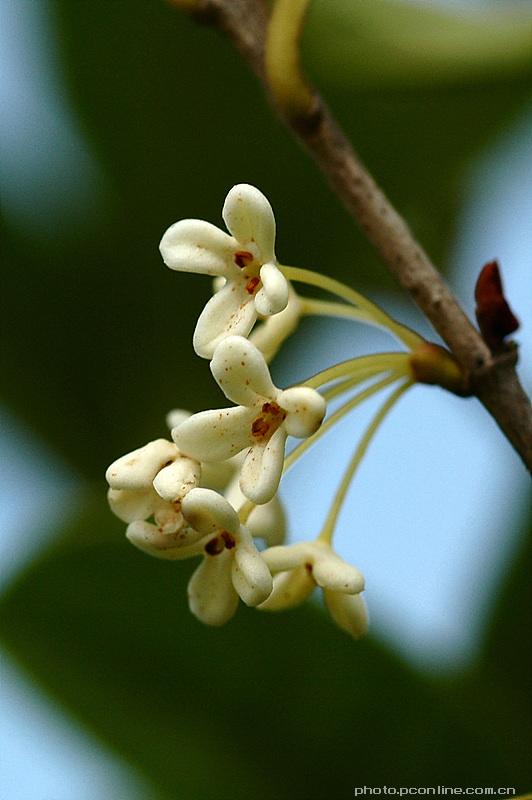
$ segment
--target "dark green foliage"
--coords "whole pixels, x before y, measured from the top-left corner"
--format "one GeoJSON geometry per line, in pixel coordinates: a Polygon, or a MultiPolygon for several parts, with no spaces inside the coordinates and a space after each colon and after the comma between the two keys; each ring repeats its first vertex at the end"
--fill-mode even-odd
{"type": "MultiPolygon", "coordinates": [[[[279,616],[241,608],[235,620],[222,629],[206,629],[191,616],[186,606],[185,584],[194,565],[159,562],[133,550],[121,535],[121,524],[111,521],[99,493],[84,502],[85,511],[68,525],[60,543],[20,580],[4,599],[0,616],[3,640],[36,678],[86,725],[135,764],[166,796],[190,799],[241,798],[315,800],[352,797],[354,786],[509,785],[524,791],[532,776],[526,760],[527,707],[507,704],[512,695],[513,658],[504,659],[495,675],[487,665],[471,680],[441,683],[423,678],[372,639],[354,642],[335,627],[318,609],[308,606],[279,616]]],[[[525,585],[515,582],[512,591],[519,609],[525,585]]],[[[519,645],[505,641],[506,654],[515,653],[519,645]]]]}

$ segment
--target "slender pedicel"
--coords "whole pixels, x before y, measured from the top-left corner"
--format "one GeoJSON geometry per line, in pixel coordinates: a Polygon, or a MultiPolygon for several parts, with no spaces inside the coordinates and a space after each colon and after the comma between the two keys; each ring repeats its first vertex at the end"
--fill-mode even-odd
{"type": "Polygon", "coordinates": [[[329,316],[341,318],[346,318],[388,330],[388,326],[384,326],[381,322],[377,322],[371,314],[367,311],[348,304],[303,297],[300,296],[300,303],[301,315],[308,316],[329,316]]]}
{"type": "Polygon", "coordinates": [[[392,352],[375,354],[350,359],[333,366],[316,374],[307,380],[302,385],[312,388],[317,388],[345,376],[354,377],[359,374],[365,377],[369,374],[381,372],[387,370],[393,370],[399,375],[410,375],[409,360],[411,356],[407,353],[392,352]]]}
{"type": "MultiPolygon", "coordinates": [[[[308,449],[328,430],[346,414],[365,400],[399,378],[403,375],[396,373],[392,373],[355,396],[342,406],[323,423],[321,427],[313,436],[297,445],[289,455],[285,457],[283,471],[284,475],[308,449]]],[[[255,505],[252,501],[246,501],[238,511],[240,522],[244,525],[255,505]]],[[[356,377],[342,383],[342,390],[351,388],[364,378],[356,377]]],[[[364,377],[369,377],[376,373],[372,372],[364,377]]],[[[338,387],[333,387],[329,392],[335,391],[338,387]]]]}
{"type": "Polygon", "coordinates": [[[346,299],[361,309],[366,310],[373,319],[391,332],[410,349],[415,349],[423,342],[423,338],[407,327],[394,320],[375,304],[348,286],[327,276],[312,271],[291,266],[279,265],[280,269],[287,279],[315,286],[346,299]]]}
{"type": "MultiPolygon", "coordinates": [[[[381,369],[371,369],[368,367],[367,371],[359,371],[352,377],[348,377],[339,381],[332,386],[322,392],[322,395],[328,402],[336,397],[345,393],[369,379],[381,375],[385,372],[381,369]]],[[[403,373],[399,371],[389,370],[388,372],[395,373],[397,379],[401,377],[403,373]]]]}
{"type": "Polygon", "coordinates": [[[376,383],[356,395],[343,405],[323,423],[317,432],[311,437],[305,440],[293,450],[285,459],[283,473],[286,473],[307,449],[315,443],[325,433],[344,416],[374,394],[391,383],[395,382],[400,376],[396,373],[392,373],[376,383]]]}
{"type": "Polygon", "coordinates": [[[348,465],[334,499],[318,539],[331,544],[337,520],[348,490],[355,473],[374,435],[386,416],[404,392],[414,383],[410,379],[400,385],[387,399],[376,414],[359,443],[348,465]]]}

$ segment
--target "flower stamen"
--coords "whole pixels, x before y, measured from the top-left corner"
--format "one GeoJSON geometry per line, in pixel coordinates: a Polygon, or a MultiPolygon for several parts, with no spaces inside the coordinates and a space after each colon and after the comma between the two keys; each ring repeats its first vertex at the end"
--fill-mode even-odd
{"type": "Polygon", "coordinates": [[[236,541],[233,535],[227,531],[223,530],[218,532],[216,536],[207,542],[204,549],[207,554],[211,556],[215,556],[221,554],[225,549],[230,550],[236,546],[236,541]]]}
{"type": "Polygon", "coordinates": [[[265,402],[261,408],[261,415],[254,420],[251,427],[251,432],[253,437],[258,440],[263,439],[272,435],[282,423],[286,417],[286,411],[280,407],[276,402],[265,402]]]}
{"type": "Polygon", "coordinates": [[[235,548],[236,542],[234,536],[227,531],[223,530],[225,531],[221,531],[220,535],[223,540],[225,544],[225,548],[229,550],[235,548]]]}
{"type": "Polygon", "coordinates": [[[254,258],[252,253],[248,251],[242,250],[235,253],[234,259],[235,263],[239,268],[243,268],[249,265],[253,262],[254,258]]]}
{"type": "Polygon", "coordinates": [[[260,277],[252,277],[247,283],[245,287],[245,291],[250,295],[254,295],[256,292],[260,283],[260,277]]]}
{"type": "Polygon", "coordinates": [[[222,538],[217,535],[206,544],[204,548],[206,553],[211,556],[216,556],[223,552],[225,548],[225,544],[222,538]]]}
{"type": "Polygon", "coordinates": [[[270,427],[269,423],[267,421],[264,417],[259,417],[253,421],[251,428],[252,435],[256,438],[264,438],[268,434],[270,427]]]}

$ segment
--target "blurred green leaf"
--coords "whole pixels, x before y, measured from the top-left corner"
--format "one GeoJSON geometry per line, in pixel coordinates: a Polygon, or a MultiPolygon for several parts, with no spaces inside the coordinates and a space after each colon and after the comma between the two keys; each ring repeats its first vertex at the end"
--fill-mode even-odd
{"type": "Polygon", "coordinates": [[[532,595],[530,579],[532,563],[532,542],[529,521],[525,518],[519,527],[521,545],[515,562],[504,578],[503,584],[494,598],[491,621],[484,650],[480,655],[478,662],[456,685],[456,701],[458,708],[472,702],[478,707],[478,714],[466,721],[471,730],[482,735],[496,747],[513,775],[528,775],[527,781],[522,783],[522,791],[529,790],[532,783],[532,770],[530,761],[532,722],[532,646],[530,634],[532,630],[532,595]]]}
{"type": "MultiPolygon", "coordinates": [[[[99,496],[85,499],[81,513],[68,524],[61,541],[22,576],[3,599],[0,610],[2,640],[32,675],[85,725],[144,772],[148,779],[169,796],[210,800],[227,797],[287,800],[321,800],[325,797],[352,798],[355,785],[505,785],[525,788],[530,769],[507,757],[509,746],[501,749],[493,734],[507,718],[493,691],[490,706],[490,735],[474,721],[484,718],[485,696],[458,694],[454,685],[427,681],[370,638],[356,643],[342,633],[316,608],[309,606],[278,616],[240,608],[236,619],[220,630],[203,628],[187,611],[185,586],[193,564],[160,562],[138,553],[124,540],[122,526],[112,519],[99,496]]],[[[509,742],[517,743],[517,736],[506,733],[509,742]]]]}
{"type": "Polygon", "coordinates": [[[312,0],[306,32],[310,59],[317,65],[318,73],[330,80],[345,84],[347,74],[352,86],[357,88],[384,87],[433,86],[487,81],[496,82],[512,77],[530,75],[532,68],[532,12],[530,7],[494,8],[485,3],[483,7],[447,7],[393,0],[348,0],[312,0]]]}

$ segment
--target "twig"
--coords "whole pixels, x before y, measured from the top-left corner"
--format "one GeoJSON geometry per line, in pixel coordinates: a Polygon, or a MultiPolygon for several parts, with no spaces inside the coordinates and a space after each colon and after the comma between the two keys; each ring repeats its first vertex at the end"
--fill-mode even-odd
{"type": "MultiPolygon", "coordinates": [[[[312,156],[347,209],[358,222],[400,284],[407,290],[438,332],[468,376],[470,388],[494,418],[528,468],[532,472],[532,408],[515,372],[516,350],[503,357],[493,356],[489,348],[463,311],[447,285],[404,221],[361,162],[338,124],[317,92],[299,75],[298,92],[303,85],[311,94],[312,102],[289,104],[284,84],[283,95],[276,98],[265,69],[265,51],[268,38],[268,8],[264,0],[196,0],[193,15],[199,20],[217,27],[225,33],[259,78],[282,118],[312,156]]],[[[283,30],[287,31],[286,47],[293,47],[297,40],[292,27],[276,24],[275,15],[269,31],[276,41],[268,44],[279,52],[283,46],[283,30]]],[[[274,7],[274,15],[285,13],[288,0],[280,0],[274,7]]],[[[306,3],[297,2],[296,6],[301,17],[306,3]]],[[[287,63],[297,66],[299,59],[287,57],[287,63]]],[[[172,0],[178,6],[181,0],[172,0]]]]}

